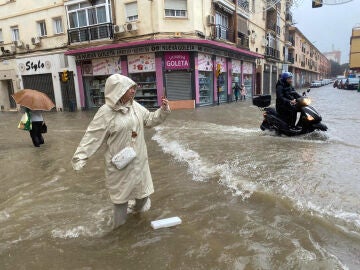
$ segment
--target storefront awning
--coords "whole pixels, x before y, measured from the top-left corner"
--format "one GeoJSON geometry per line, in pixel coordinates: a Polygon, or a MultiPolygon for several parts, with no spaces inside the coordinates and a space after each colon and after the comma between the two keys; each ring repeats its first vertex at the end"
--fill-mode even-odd
{"type": "Polygon", "coordinates": [[[111,57],[122,55],[137,54],[161,51],[165,52],[168,51],[196,51],[213,54],[220,54],[225,51],[230,56],[232,54],[238,58],[245,57],[254,59],[259,58],[264,58],[263,55],[223,43],[221,43],[211,40],[189,39],[181,38],[179,39],[166,39],[150,40],[138,41],[123,43],[119,43],[94,47],[76,49],[65,52],[66,55],[72,55],[76,56],[76,60],[84,60],[96,58],[111,57]]]}

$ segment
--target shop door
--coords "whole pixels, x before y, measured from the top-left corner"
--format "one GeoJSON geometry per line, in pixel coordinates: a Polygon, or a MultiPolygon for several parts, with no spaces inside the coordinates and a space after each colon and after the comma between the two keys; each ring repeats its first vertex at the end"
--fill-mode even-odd
{"type": "Polygon", "coordinates": [[[10,103],[10,109],[12,109],[16,108],[16,103],[12,97],[10,96],[15,93],[14,92],[13,84],[12,80],[7,80],[8,95],[10,103]]]}
{"type": "Polygon", "coordinates": [[[194,99],[193,97],[193,93],[191,85],[191,73],[185,72],[170,72],[165,74],[166,84],[166,88],[167,96],[169,100],[190,100],[194,99]]]}
{"type": "MultiPolygon", "coordinates": [[[[74,78],[73,73],[72,71],[68,71],[68,79],[67,83],[61,82],[61,90],[63,105],[63,109],[67,111],[75,111],[76,109],[76,98],[74,82],[74,78]]],[[[61,78],[62,73],[59,73],[59,78],[61,78]]]]}
{"type": "Polygon", "coordinates": [[[256,86],[255,95],[261,95],[261,72],[257,72],[256,75],[256,86]]]}
{"type": "Polygon", "coordinates": [[[32,89],[37,90],[46,94],[54,103],[55,104],[54,92],[52,78],[52,74],[41,74],[37,75],[30,75],[22,76],[23,80],[23,85],[25,89],[32,89]]]}
{"type": "Polygon", "coordinates": [[[263,86],[263,94],[270,94],[270,72],[264,71],[263,86]]]}

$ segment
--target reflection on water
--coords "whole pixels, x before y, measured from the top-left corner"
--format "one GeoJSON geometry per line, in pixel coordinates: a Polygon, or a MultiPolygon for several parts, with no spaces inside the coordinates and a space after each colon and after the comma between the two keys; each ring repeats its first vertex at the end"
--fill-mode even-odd
{"type": "Polygon", "coordinates": [[[3,269],[358,269],[360,265],[360,211],[358,205],[359,184],[358,174],[360,138],[358,134],[360,118],[356,113],[360,105],[358,92],[334,90],[330,86],[312,90],[313,103],[330,129],[327,133],[317,132],[294,138],[282,137],[260,131],[261,113],[247,101],[186,111],[175,111],[164,124],[146,132],[150,164],[155,187],[151,210],[144,214],[131,216],[125,226],[115,231],[111,230],[112,208],[104,183],[103,149],[96,153],[82,172],[74,172],[69,162],[87,126],[95,112],[63,113],[45,113],[48,129],[44,146],[33,148],[28,133],[15,129],[20,115],[13,113],[0,113],[0,168],[2,175],[0,182],[0,261],[3,269]],[[175,228],[152,230],[149,221],[179,215],[184,222],[175,228]]]}

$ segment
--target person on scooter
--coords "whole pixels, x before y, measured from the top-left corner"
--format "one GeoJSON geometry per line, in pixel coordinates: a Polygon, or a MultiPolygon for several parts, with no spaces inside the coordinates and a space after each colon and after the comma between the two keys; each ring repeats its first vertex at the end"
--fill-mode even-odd
{"type": "Polygon", "coordinates": [[[282,119],[287,123],[290,128],[295,128],[296,117],[297,113],[296,104],[296,99],[302,96],[297,93],[292,85],[293,74],[290,72],[284,72],[281,76],[276,85],[276,109],[282,119]]]}

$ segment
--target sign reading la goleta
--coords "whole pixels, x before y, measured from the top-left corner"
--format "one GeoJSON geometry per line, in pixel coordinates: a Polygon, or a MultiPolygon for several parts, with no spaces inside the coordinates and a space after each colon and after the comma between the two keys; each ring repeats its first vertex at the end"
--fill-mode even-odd
{"type": "Polygon", "coordinates": [[[166,52],[165,55],[165,69],[170,70],[189,69],[190,67],[190,57],[188,52],[166,52]]]}

